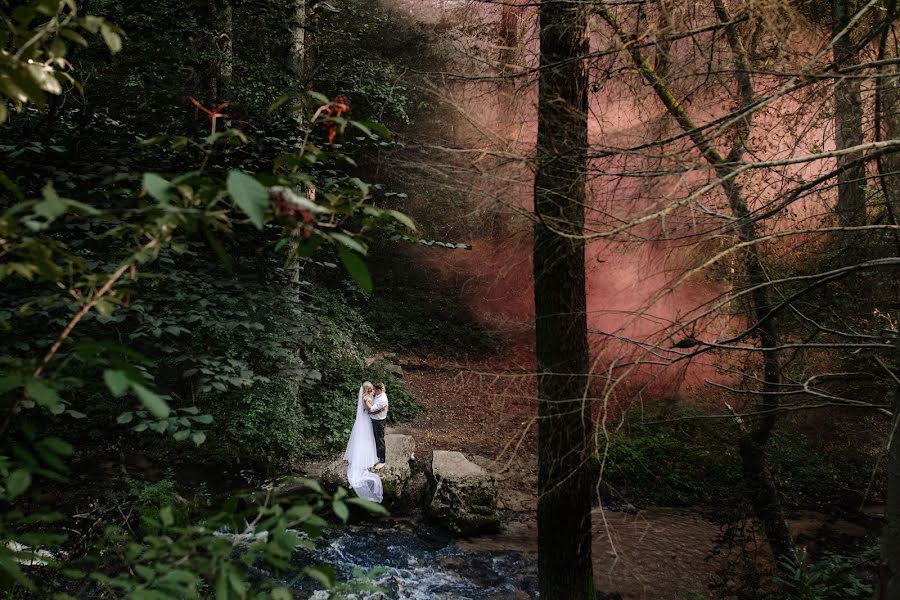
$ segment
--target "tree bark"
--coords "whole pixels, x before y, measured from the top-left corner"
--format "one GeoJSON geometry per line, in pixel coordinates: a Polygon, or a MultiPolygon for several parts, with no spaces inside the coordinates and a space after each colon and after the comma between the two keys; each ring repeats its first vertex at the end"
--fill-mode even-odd
{"type": "MultiPolygon", "coordinates": [[[[900,139],[900,74],[896,65],[886,65],[879,70],[880,79],[876,89],[875,102],[876,139],[900,139]]],[[[900,220],[900,152],[892,152],[880,158],[877,163],[880,181],[885,203],[885,214],[888,222],[896,225],[900,220]]],[[[879,46],[878,60],[900,56],[896,49],[896,37],[893,31],[893,25],[890,25],[883,31],[879,46]]],[[[886,8],[886,19],[888,23],[893,23],[894,15],[896,11],[896,0],[888,0],[886,8]]],[[[896,244],[900,250],[900,236],[895,235],[896,244]]]]}
{"type": "MultiPolygon", "coordinates": [[[[837,160],[839,167],[845,167],[837,174],[838,196],[836,208],[839,224],[846,226],[866,225],[866,175],[864,165],[858,161],[859,155],[854,153],[840,156],[837,160]]],[[[863,141],[862,126],[862,102],[859,79],[838,77],[834,84],[834,117],[835,143],[838,150],[860,145],[863,141]]],[[[837,70],[858,64],[859,58],[854,47],[851,32],[847,32],[834,43],[833,50],[834,65],[837,70]]],[[[847,27],[855,9],[853,0],[832,0],[832,33],[835,37],[847,27]]]]}
{"type": "Polygon", "coordinates": [[[230,0],[209,0],[209,6],[211,30],[210,85],[209,93],[212,100],[218,102],[230,99],[233,88],[233,68],[234,60],[233,37],[233,8],[230,0]]]}
{"type": "MultiPolygon", "coordinates": [[[[900,439],[898,439],[898,419],[900,415],[900,384],[896,384],[893,403],[893,425],[890,437],[886,468],[887,481],[886,489],[885,524],[881,537],[880,600],[900,600],[900,439]]],[[[895,334],[895,376],[900,377],[900,334],[895,334]]]]}
{"type": "Polygon", "coordinates": [[[299,78],[305,80],[309,72],[308,63],[308,53],[307,46],[308,42],[307,27],[307,4],[306,0],[294,0],[294,24],[291,34],[290,54],[289,61],[292,72],[299,78]]]}
{"type": "Polygon", "coordinates": [[[590,406],[585,404],[589,361],[587,337],[583,224],[584,220],[587,137],[587,12],[584,4],[544,0],[539,4],[540,56],[537,156],[535,185],[534,270],[539,425],[538,533],[540,597],[545,600],[595,600],[592,571],[590,493],[590,406]]]}
{"type": "Polygon", "coordinates": [[[520,42],[519,35],[520,7],[508,4],[503,4],[500,10],[500,21],[498,31],[500,42],[500,48],[499,59],[501,75],[507,75],[515,73],[518,69],[516,62],[520,42]]]}

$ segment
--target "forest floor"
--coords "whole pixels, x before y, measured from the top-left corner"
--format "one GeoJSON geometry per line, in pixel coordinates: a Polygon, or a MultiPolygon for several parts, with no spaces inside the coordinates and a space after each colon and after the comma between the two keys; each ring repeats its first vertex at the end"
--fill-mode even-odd
{"type": "MultiPolygon", "coordinates": [[[[512,550],[536,557],[537,545],[536,507],[537,503],[536,413],[533,368],[525,359],[496,355],[460,360],[436,356],[400,355],[399,361],[404,367],[403,381],[418,397],[427,410],[412,423],[392,429],[415,437],[417,458],[427,461],[434,449],[457,450],[494,473],[500,485],[500,507],[509,522],[503,533],[460,542],[462,548],[474,551],[512,550]]],[[[598,591],[619,593],[624,600],[682,600],[707,597],[709,582],[732,576],[727,557],[716,552],[724,528],[705,511],[681,508],[646,506],[639,510],[628,512],[597,508],[593,512],[594,542],[593,546],[594,576],[598,591]]],[[[869,532],[863,526],[815,510],[796,511],[788,523],[798,540],[813,543],[824,538],[864,539],[869,532]]]]}
{"type": "MultiPolygon", "coordinates": [[[[476,364],[452,363],[433,358],[427,361],[410,357],[400,362],[406,363],[404,380],[428,410],[414,422],[393,431],[412,435],[417,441],[416,453],[419,460],[427,460],[434,449],[458,450],[496,474],[500,487],[500,507],[509,522],[503,533],[465,541],[459,546],[472,551],[512,550],[536,556],[537,546],[536,506],[537,472],[534,390],[534,381],[521,366],[494,356],[476,364]]],[[[708,579],[715,574],[716,564],[706,560],[720,529],[717,525],[687,510],[652,507],[634,514],[597,509],[593,512],[595,581],[598,589],[607,593],[617,592],[625,599],[685,600],[690,592],[706,591],[708,579]]]]}

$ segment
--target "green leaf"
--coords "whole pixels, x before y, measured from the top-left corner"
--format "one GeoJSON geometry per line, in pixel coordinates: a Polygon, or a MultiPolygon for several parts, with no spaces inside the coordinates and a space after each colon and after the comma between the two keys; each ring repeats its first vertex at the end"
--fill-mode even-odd
{"type": "Polygon", "coordinates": [[[42,90],[57,96],[62,93],[62,87],[58,80],[56,79],[53,68],[42,64],[35,63],[27,64],[26,72],[31,78],[34,83],[42,90]]]}
{"type": "Polygon", "coordinates": [[[364,261],[356,254],[339,245],[336,246],[340,258],[347,271],[352,278],[366,294],[371,293],[373,289],[373,283],[368,269],[364,261]]]}
{"type": "Polygon", "coordinates": [[[365,121],[352,121],[351,124],[364,131],[370,133],[368,134],[375,133],[384,139],[389,141],[393,140],[393,136],[389,129],[379,122],[363,120],[365,121]]]}
{"type": "Polygon", "coordinates": [[[119,424],[125,424],[129,423],[133,420],[133,416],[134,416],[132,412],[125,412],[120,414],[116,421],[119,424]]]}
{"type": "Polygon", "coordinates": [[[324,494],[324,491],[319,482],[315,480],[306,478],[300,478],[297,482],[308,488],[320,494],[324,494]]]}
{"type": "Polygon", "coordinates": [[[140,384],[131,381],[131,387],[134,392],[144,407],[155,417],[159,419],[164,419],[169,416],[170,410],[167,404],[162,398],[152,391],[140,384]]]}
{"type": "Polygon", "coordinates": [[[231,170],[227,179],[227,189],[232,198],[241,210],[248,215],[251,221],[258,229],[262,229],[269,202],[267,189],[253,177],[241,171],[231,170]]]}
{"type": "Polygon", "coordinates": [[[294,596],[288,588],[282,587],[274,588],[271,593],[272,600],[293,600],[294,596]]]}
{"type": "Polygon", "coordinates": [[[100,27],[101,34],[109,49],[111,54],[117,54],[122,48],[122,41],[121,37],[112,26],[104,22],[100,27]]]}
{"type": "Polygon", "coordinates": [[[153,581],[156,577],[156,572],[152,569],[144,565],[137,565],[132,566],[135,572],[147,582],[153,581]]]}
{"type": "Polygon", "coordinates": [[[57,218],[66,212],[66,205],[59,197],[54,188],[51,181],[44,186],[42,193],[44,199],[33,207],[34,213],[44,218],[48,224],[53,222],[57,218]]]}
{"type": "Polygon", "coordinates": [[[192,441],[198,446],[202,445],[206,439],[206,434],[203,432],[194,432],[191,436],[192,441]]]}
{"type": "Polygon", "coordinates": [[[328,589],[333,588],[336,582],[336,572],[332,567],[322,565],[315,567],[306,567],[303,572],[320,583],[328,589]]]}
{"type": "Polygon", "coordinates": [[[108,369],[103,372],[103,378],[106,385],[114,397],[121,397],[128,391],[129,380],[127,376],[123,371],[108,369]]]}
{"type": "Polygon", "coordinates": [[[97,312],[102,316],[107,317],[111,315],[115,308],[115,305],[105,300],[101,300],[97,301],[94,307],[97,312]]]}
{"type": "Polygon", "coordinates": [[[233,270],[232,258],[228,254],[224,246],[221,242],[213,233],[209,228],[204,226],[203,231],[208,243],[230,274],[233,270]]]}
{"type": "Polygon", "coordinates": [[[0,395],[4,394],[11,390],[18,388],[21,385],[22,381],[21,377],[13,375],[8,376],[0,377],[0,395]]]}
{"type": "Polygon", "coordinates": [[[66,28],[60,30],[60,35],[65,38],[78,44],[85,47],[89,45],[88,41],[82,36],[78,33],[72,29],[66,28]]]}
{"type": "Polygon", "coordinates": [[[215,595],[217,600],[229,600],[230,596],[229,592],[228,577],[228,572],[230,568],[229,564],[226,563],[222,565],[216,579],[215,590],[216,594],[215,595]]]}
{"type": "Polygon", "coordinates": [[[43,382],[34,378],[26,384],[26,393],[29,398],[35,401],[36,404],[49,408],[53,408],[59,406],[61,402],[56,390],[48,386],[43,382]]]}
{"type": "Polygon", "coordinates": [[[367,137],[375,139],[375,136],[369,127],[366,126],[363,122],[355,121],[350,120],[350,125],[358,129],[364,133],[367,137]]]}
{"type": "MultiPolygon", "coordinates": [[[[25,195],[17,185],[7,176],[3,173],[0,173],[0,184],[17,198],[18,201],[23,202],[25,201],[25,195]]],[[[5,102],[0,102],[0,112],[6,109],[5,102]]],[[[0,123],[1,125],[4,119],[0,118],[0,123]]]]}
{"type": "Polygon", "coordinates": [[[248,587],[243,575],[243,574],[236,569],[230,569],[228,572],[228,578],[231,589],[241,598],[245,597],[245,593],[248,587]]]}
{"type": "Polygon", "coordinates": [[[349,517],[349,510],[343,500],[336,500],[332,502],[332,507],[335,514],[342,522],[346,522],[349,517]]]}
{"type": "Polygon", "coordinates": [[[271,103],[267,111],[269,115],[270,114],[277,110],[281,106],[291,98],[291,96],[286,94],[281,96],[271,103]]]}
{"type": "Polygon", "coordinates": [[[171,506],[164,506],[159,512],[161,521],[164,527],[170,527],[175,523],[173,511],[171,506]]]}
{"type": "Polygon", "coordinates": [[[10,474],[6,481],[6,491],[8,499],[12,499],[18,496],[28,489],[31,484],[32,478],[31,473],[25,469],[17,469],[10,473],[10,474]]]}
{"type": "Polygon", "coordinates": [[[324,105],[330,105],[330,99],[326,96],[318,92],[310,91],[306,93],[312,98],[320,103],[324,105]]]}
{"type": "Polygon", "coordinates": [[[176,198],[175,188],[169,181],[153,173],[144,173],[142,185],[145,192],[160,202],[168,203],[176,198]]]}
{"type": "Polygon", "coordinates": [[[355,497],[346,499],[346,502],[357,505],[363,508],[371,514],[385,515],[389,514],[386,508],[380,504],[363,498],[355,497]]]}
{"type": "Polygon", "coordinates": [[[385,212],[409,229],[413,231],[418,230],[414,222],[410,217],[403,213],[399,211],[389,209],[385,212]]]}
{"type": "Polygon", "coordinates": [[[42,444],[60,456],[70,456],[74,451],[73,446],[64,440],[54,437],[50,437],[42,439],[42,444]]]}
{"type": "Polygon", "coordinates": [[[344,246],[362,255],[366,254],[367,249],[363,244],[350,236],[342,233],[332,233],[331,236],[333,240],[335,240],[344,246]]]}
{"type": "Polygon", "coordinates": [[[202,414],[204,415],[200,415],[193,417],[191,417],[193,421],[203,424],[210,424],[214,421],[212,415],[206,414],[202,414]]]}

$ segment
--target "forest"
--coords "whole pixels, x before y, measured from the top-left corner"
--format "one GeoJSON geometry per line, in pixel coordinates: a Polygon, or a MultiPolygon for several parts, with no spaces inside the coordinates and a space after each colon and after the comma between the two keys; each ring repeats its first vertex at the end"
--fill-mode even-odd
{"type": "Polygon", "coordinates": [[[893,0],[146,0],[0,0],[0,599],[293,599],[805,600],[900,599],[900,325],[900,20],[893,0]]]}

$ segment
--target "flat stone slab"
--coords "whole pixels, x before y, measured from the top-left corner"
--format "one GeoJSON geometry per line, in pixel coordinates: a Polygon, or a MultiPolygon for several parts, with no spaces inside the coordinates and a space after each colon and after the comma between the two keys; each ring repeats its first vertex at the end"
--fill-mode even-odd
{"type": "Polygon", "coordinates": [[[495,532],[502,527],[502,521],[497,510],[498,491],[495,478],[485,469],[470,461],[461,452],[435,450],[427,474],[432,491],[431,500],[426,509],[428,516],[444,526],[453,534],[467,536],[495,532]]]}
{"type": "Polygon", "coordinates": [[[468,460],[462,453],[455,451],[434,450],[433,455],[432,468],[435,473],[439,473],[444,478],[456,478],[475,477],[480,478],[489,477],[488,472],[480,466],[468,460]]]}

